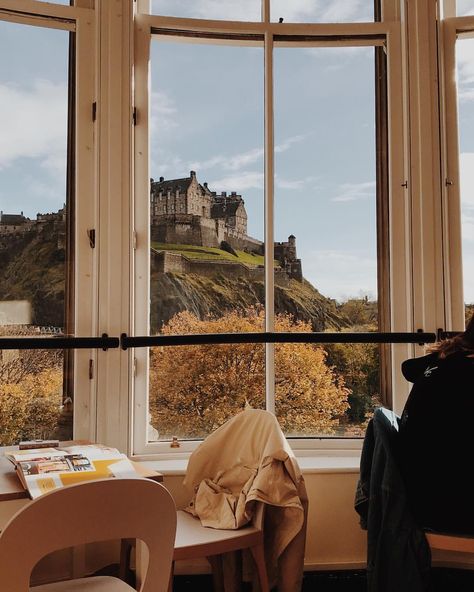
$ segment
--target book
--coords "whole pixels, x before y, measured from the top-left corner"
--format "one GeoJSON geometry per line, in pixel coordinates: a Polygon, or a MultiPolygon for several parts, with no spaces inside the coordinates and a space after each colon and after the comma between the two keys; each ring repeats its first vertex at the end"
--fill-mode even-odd
{"type": "Polygon", "coordinates": [[[139,478],[143,476],[135,470],[134,466],[127,456],[114,448],[95,444],[84,444],[55,448],[50,447],[46,448],[19,450],[12,452],[8,452],[4,455],[15,465],[15,469],[22,484],[33,500],[34,499],[47,492],[69,485],[86,481],[111,477],[126,478],[139,478]]]}

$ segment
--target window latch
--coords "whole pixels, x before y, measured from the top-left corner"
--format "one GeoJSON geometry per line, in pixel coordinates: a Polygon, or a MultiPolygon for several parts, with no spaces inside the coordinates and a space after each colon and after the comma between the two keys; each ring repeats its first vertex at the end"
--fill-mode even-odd
{"type": "Polygon", "coordinates": [[[96,234],[96,233],[95,229],[89,229],[88,228],[87,233],[89,240],[90,248],[95,248],[96,234]]]}
{"type": "Polygon", "coordinates": [[[178,440],[178,437],[174,436],[173,436],[170,444],[170,448],[180,448],[181,445],[180,444],[178,440]]]}

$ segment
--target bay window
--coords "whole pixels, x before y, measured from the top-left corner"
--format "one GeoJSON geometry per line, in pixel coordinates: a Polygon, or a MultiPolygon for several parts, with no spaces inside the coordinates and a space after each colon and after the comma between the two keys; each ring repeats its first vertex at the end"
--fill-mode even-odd
{"type": "MultiPolygon", "coordinates": [[[[28,404],[38,423],[30,435],[47,436],[48,409],[42,405],[48,383],[54,393],[53,416],[66,423],[74,408],[74,436],[101,441],[135,454],[188,452],[199,440],[246,404],[275,411],[294,448],[358,448],[373,407],[382,404],[400,411],[410,388],[399,373],[402,360],[424,352],[423,344],[399,334],[461,329],[473,299],[471,282],[473,210],[470,196],[471,48],[474,12],[469,2],[414,0],[305,2],[259,1],[197,2],[158,0],[81,0],[50,3],[39,0],[0,0],[0,43],[8,47],[0,59],[0,95],[3,136],[0,140],[1,262],[0,329],[3,337],[41,332],[70,337],[114,338],[103,345],[24,354],[8,348],[1,351],[1,409],[23,389],[38,393],[28,404]],[[9,380],[18,362],[38,365],[24,385],[9,380]],[[181,345],[170,345],[174,338],[185,335],[181,345]],[[205,343],[207,334],[223,335],[205,343]]],[[[28,435],[12,429],[8,444],[28,435]]]]}

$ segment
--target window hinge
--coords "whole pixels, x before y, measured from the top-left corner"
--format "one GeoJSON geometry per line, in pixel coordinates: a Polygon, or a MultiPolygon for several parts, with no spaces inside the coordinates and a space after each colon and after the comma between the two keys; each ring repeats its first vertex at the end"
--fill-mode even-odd
{"type": "Polygon", "coordinates": [[[137,124],[137,108],[135,107],[133,108],[132,121],[133,125],[136,126],[137,124]]]}
{"type": "Polygon", "coordinates": [[[135,250],[137,249],[137,232],[135,231],[133,231],[132,240],[132,249],[135,250]]]}
{"type": "Polygon", "coordinates": [[[401,187],[408,188],[408,180],[405,180],[401,185],[401,187]]]}
{"type": "Polygon", "coordinates": [[[89,380],[92,380],[94,377],[94,361],[91,359],[89,359],[89,380]]]}
{"type": "Polygon", "coordinates": [[[90,248],[95,248],[96,238],[96,233],[95,229],[89,229],[88,228],[87,233],[89,240],[90,248]]]}
{"type": "Polygon", "coordinates": [[[95,122],[97,117],[97,102],[93,102],[92,105],[92,121],[95,122]]]}
{"type": "Polygon", "coordinates": [[[134,357],[133,360],[133,375],[135,379],[137,375],[138,361],[136,357],[134,357]]]}

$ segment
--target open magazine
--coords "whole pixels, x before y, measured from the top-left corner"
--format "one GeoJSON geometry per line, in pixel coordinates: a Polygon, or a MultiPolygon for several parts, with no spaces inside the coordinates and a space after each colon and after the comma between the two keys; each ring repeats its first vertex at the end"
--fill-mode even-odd
{"type": "Polygon", "coordinates": [[[33,499],[45,493],[64,486],[91,480],[113,477],[130,478],[143,476],[138,474],[128,457],[114,448],[95,444],[76,445],[60,448],[45,448],[21,450],[6,453],[7,457],[14,463],[18,476],[23,485],[33,499]]]}

